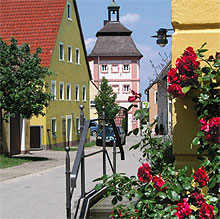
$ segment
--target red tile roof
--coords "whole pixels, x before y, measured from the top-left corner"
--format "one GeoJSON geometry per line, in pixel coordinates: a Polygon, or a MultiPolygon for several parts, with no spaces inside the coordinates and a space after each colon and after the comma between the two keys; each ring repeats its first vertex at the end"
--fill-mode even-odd
{"type": "Polygon", "coordinates": [[[42,58],[41,64],[46,67],[49,67],[50,62],[56,39],[61,21],[66,3],[66,0],[3,0],[0,4],[0,36],[4,41],[8,42],[13,37],[18,40],[18,44],[27,43],[31,46],[31,52],[35,52],[37,47],[43,48],[42,49],[41,59],[42,58]]]}

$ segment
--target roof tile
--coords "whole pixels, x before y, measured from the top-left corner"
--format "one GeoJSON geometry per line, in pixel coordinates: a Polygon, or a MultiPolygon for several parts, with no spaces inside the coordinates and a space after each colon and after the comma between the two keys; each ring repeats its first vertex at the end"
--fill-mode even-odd
{"type": "Polygon", "coordinates": [[[41,64],[46,67],[49,67],[50,62],[56,39],[63,14],[66,2],[66,0],[5,0],[1,1],[0,8],[0,37],[7,42],[13,37],[18,40],[18,44],[26,43],[30,44],[31,52],[36,52],[37,47],[42,47],[42,52],[41,57],[42,59],[41,64]]]}

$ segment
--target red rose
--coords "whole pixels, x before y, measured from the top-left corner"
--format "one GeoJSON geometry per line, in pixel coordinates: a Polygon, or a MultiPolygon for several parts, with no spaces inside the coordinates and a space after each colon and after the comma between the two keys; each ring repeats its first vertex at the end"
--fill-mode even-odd
{"type": "Polygon", "coordinates": [[[183,98],[185,95],[182,91],[182,89],[179,85],[175,84],[170,84],[172,85],[169,85],[168,89],[168,93],[170,93],[174,98],[177,97],[183,98]]]}
{"type": "Polygon", "coordinates": [[[199,191],[196,191],[190,195],[190,201],[191,201],[193,205],[198,206],[200,207],[204,202],[205,204],[206,199],[205,201],[203,194],[199,191]]]}
{"type": "Polygon", "coordinates": [[[128,99],[129,102],[134,102],[137,98],[137,96],[129,96],[128,99]]]}
{"type": "Polygon", "coordinates": [[[201,206],[201,207],[199,211],[199,216],[203,219],[211,219],[216,217],[216,215],[215,215],[213,206],[206,203],[203,203],[201,206]]]}
{"type": "MultiPolygon", "coordinates": [[[[155,185],[153,185],[155,189],[159,192],[161,191],[161,188],[165,183],[163,179],[162,180],[160,173],[159,176],[153,176],[152,180],[154,184],[155,185]]],[[[164,187],[162,190],[163,191],[167,190],[167,187],[164,187]]]]}
{"type": "Polygon", "coordinates": [[[187,216],[189,216],[191,214],[191,210],[189,204],[188,204],[186,199],[184,199],[184,203],[178,203],[176,208],[174,208],[178,211],[174,214],[180,218],[187,216]]]}
{"type": "Polygon", "coordinates": [[[193,176],[195,180],[195,182],[198,182],[200,186],[201,187],[206,185],[208,180],[210,179],[208,178],[204,167],[203,166],[200,168],[198,168],[196,172],[194,172],[193,176]]]}
{"type": "Polygon", "coordinates": [[[138,168],[138,172],[137,175],[139,180],[144,183],[148,183],[151,179],[151,169],[148,163],[144,163],[146,164],[142,164],[142,166],[138,168]]]}
{"type": "Polygon", "coordinates": [[[176,81],[178,80],[177,71],[177,69],[173,68],[172,67],[168,73],[168,78],[169,82],[176,81]]]}

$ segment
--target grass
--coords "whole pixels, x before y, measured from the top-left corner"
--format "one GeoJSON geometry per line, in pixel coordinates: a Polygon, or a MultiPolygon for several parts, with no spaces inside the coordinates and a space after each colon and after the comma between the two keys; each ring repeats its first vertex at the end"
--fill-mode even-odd
{"type": "Polygon", "coordinates": [[[22,156],[16,157],[9,157],[3,154],[4,155],[0,155],[0,168],[5,168],[17,166],[27,162],[31,162],[40,161],[48,160],[48,158],[42,157],[20,157],[22,156]]]}
{"type": "MultiPolygon", "coordinates": [[[[92,141],[87,143],[86,142],[85,147],[92,147],[96,145],[96,141],[92,141]]],[[[65,151],[65,148],[63,147],[59,147],[57,148],[53,148],[50,150],[55,151],[65,151]]],[[[78,148],[76,147],[70,147],[70,151],[77,151],[78,148]]]]}

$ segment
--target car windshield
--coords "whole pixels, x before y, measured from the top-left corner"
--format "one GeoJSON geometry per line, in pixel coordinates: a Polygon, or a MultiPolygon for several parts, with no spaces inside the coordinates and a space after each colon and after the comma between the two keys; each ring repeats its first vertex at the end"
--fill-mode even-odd
{"type": "MultiPolygon", "coordinates": [[[[107,126],[106,129],[105,133],[106,131],[106,135],[114,135],[114,132],[113,127],[107,126]]],[[[118,133],[120,134],[120,127],[117,126],[118,133]]],[[[101,135],[103,131],[103,130],[102,128],[99,132],[101,135]]]]}

